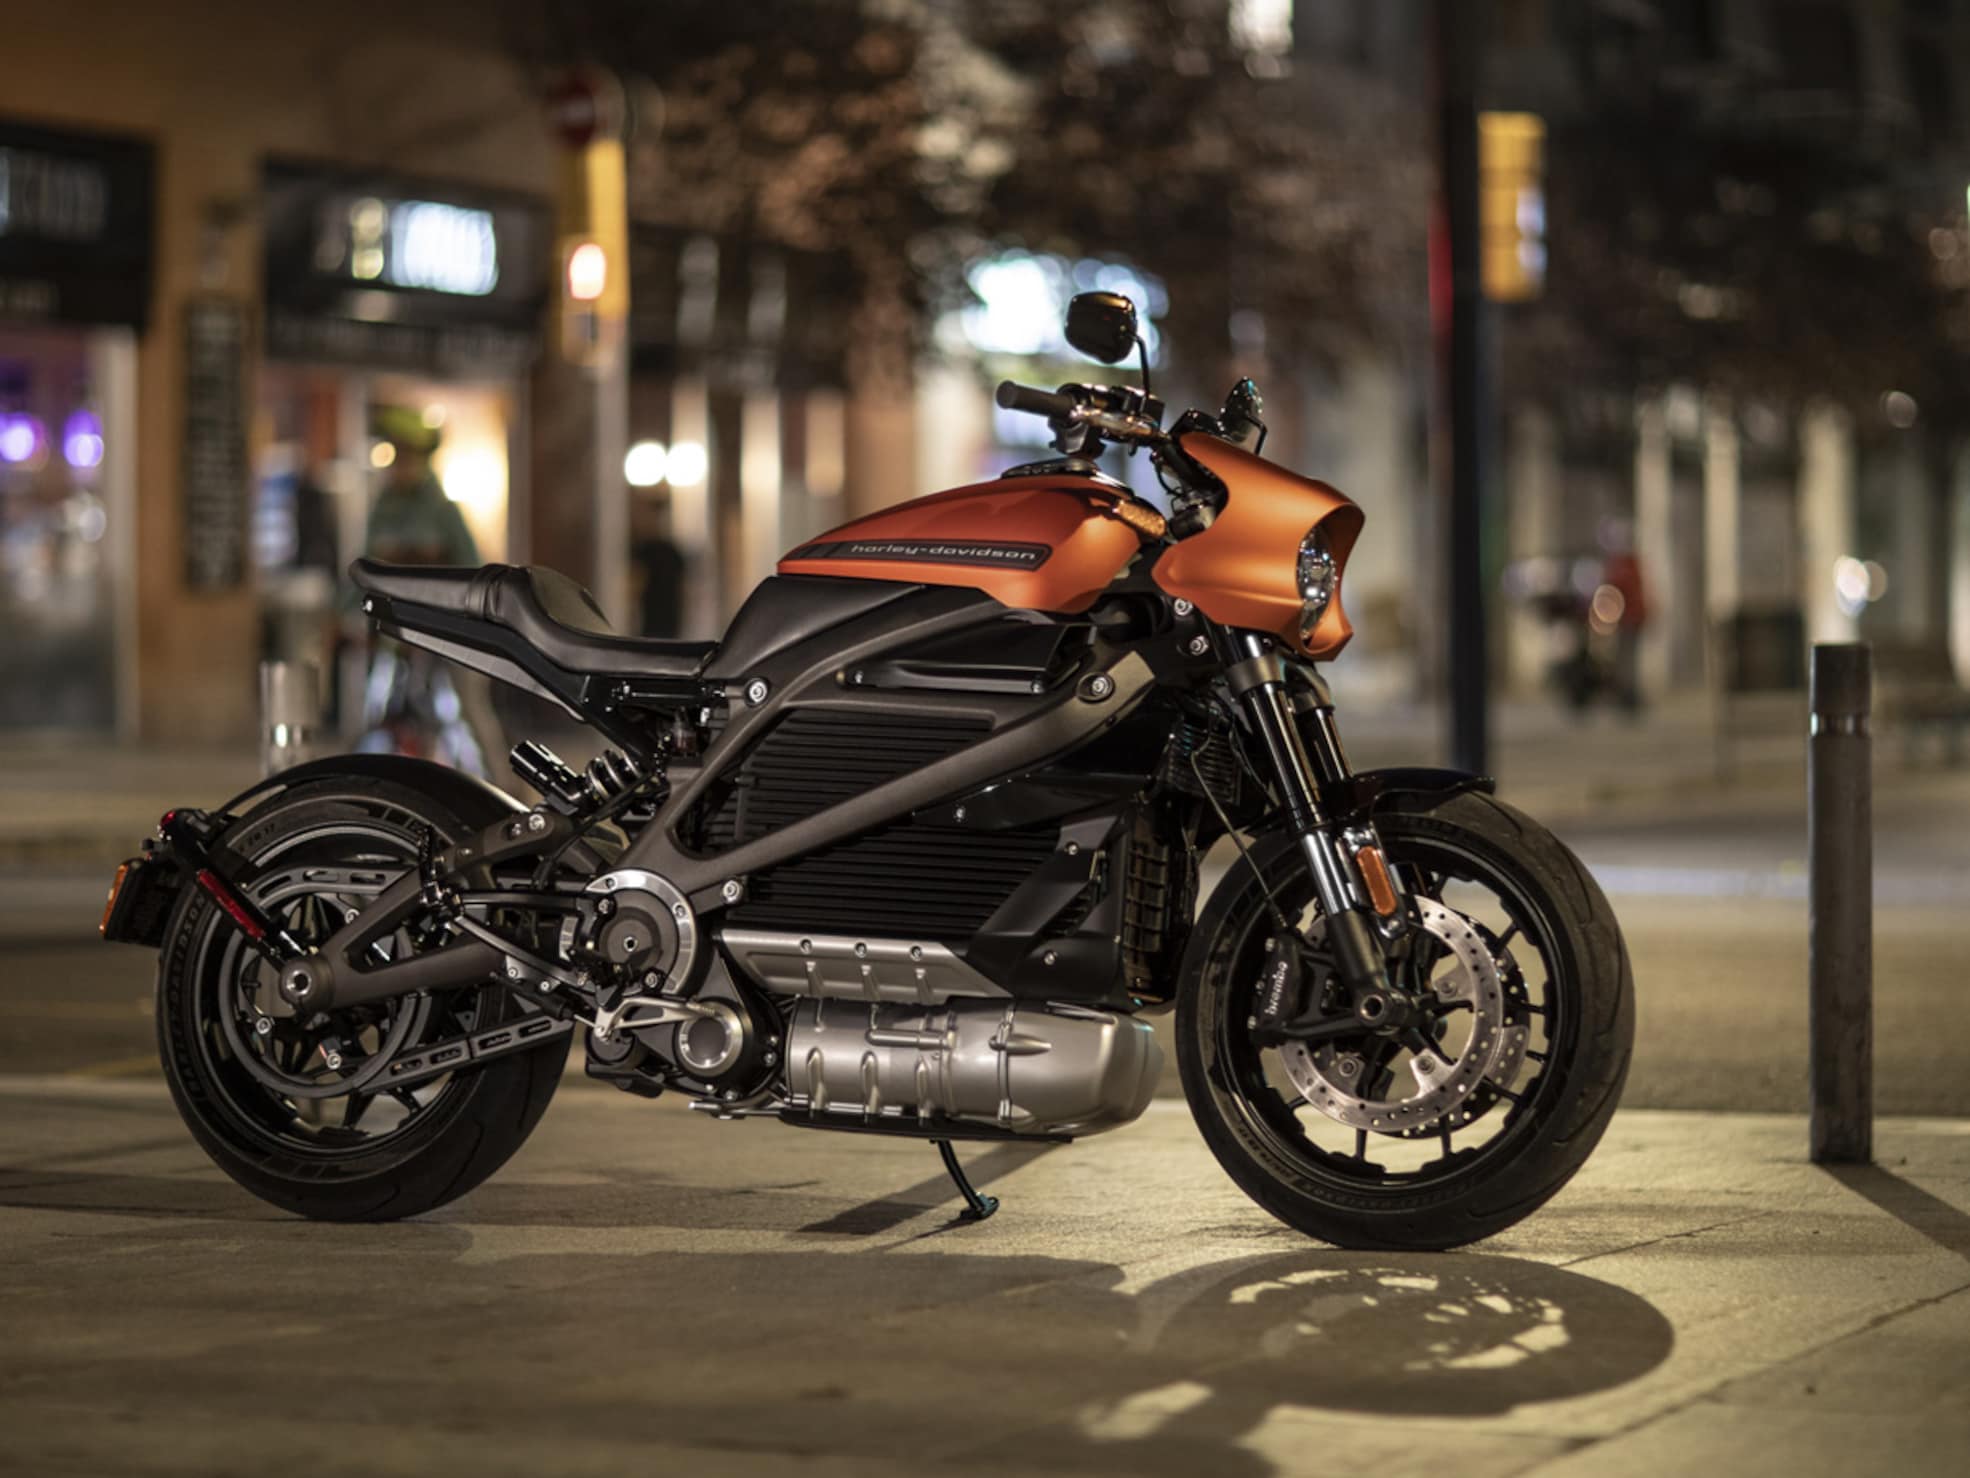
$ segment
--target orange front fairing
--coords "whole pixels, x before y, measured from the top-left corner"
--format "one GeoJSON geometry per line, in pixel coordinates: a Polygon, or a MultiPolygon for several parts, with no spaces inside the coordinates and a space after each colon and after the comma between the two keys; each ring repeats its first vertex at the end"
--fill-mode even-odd
{"type": "Polygon", "coordinates": [[[1182,450],[1223,482],[1227,496],[1210,527],[1166,549],[1152,571],[1156,584],[1171,596],[1185,599],[1221,625],[1275,633],[1317,661],[1337,656],[1352,634],[1340,597],[1346,561],[1363,526],[1364,514],[1350,499],[1329,485],[1293,474],[1218,438],[1193,433],[1182,438],[1182,450]],[[1335,593],[1308,639],[1301,640],[1302,601],[1296,578],[1296,556],[1303,537],[1317,524],[1325,533],[1338,573],[1335,593]]]}
{"type": "Polygon", "coordinates": [[[1087,478],[1043,475],[1002,479],[919,498],[850,522],[786,554],[777,572],[974,587],[1010,607],[1065,613],[1085,611],[1126,565],[1139,547],[1138,533],[1109,512],[1123,495],[1087,478]]]}

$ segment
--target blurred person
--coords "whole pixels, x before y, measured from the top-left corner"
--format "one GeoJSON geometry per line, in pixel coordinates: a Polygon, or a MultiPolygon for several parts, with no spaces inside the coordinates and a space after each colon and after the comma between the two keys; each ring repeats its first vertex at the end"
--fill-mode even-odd
{"type": "Polygon", "coordinates": [[[1599,584],[1593,598],[1589,616],[1596,628],[1610,630],[1614,641],[1613,682],[1615,699],[1631,714],[1639,714],[1643,705],[1640,677],[1641,634],[1649,615],[1644,576],[1638,556],[1634,551],[1632,526],[1625,519],[1610,518],[1601,527],[1601,541],[1604,553],[1599,584]]]}
{"type": "Polygon", "coordinates": [[[321,676],[323,713],[317,716],[325,728],[333,729],[339,713],[336,656],[341,634],[336,592],[342,562],[334,494],[328,490],[329,472],[318,463],[310,462],[296,475],[293,492],[294,543],[290,556],[277,568],[268,572],[265,655],[269,660],[312,662],[321,676]]]}
{"type": "MultiPolygon", "coordinates": [[[[357,749],[419,754],[512,787],[503,758],[502,728],[493,707],[489,677],[438,661],[427,653],[385,642],[374,647],[366,684],[363,733],[357,749]]],[[[392,564],[474,567],[482,563],[476,543],[457,506],[446,494],[431,465],[442,434],[407,406],[380,406],[372,413],[372,434],[391,451],[366,526],[365,555],[392,564]]]]}
{"type": "Polygon", "coordinates": [[[366,525],[365,552],[370,558],[400,564],[475,566],[481,563],[475,540],[456,505],[447,497],[432,468],[432,458],[441,442],[441,432],[425,425],[421,415],[401,406],[379,407],[372,418],[373,434],[392,451],[366,525]]]}
{"type": "Polygon", "coordinates": [[[638,603],[640,634],[646,638],[673,637],[681,635],[686,562],[683,553],[669,535],[667,509],[656,501],[640,501],[635,507],[636,537],[632,547],[632,565],[639,583],[638,603]]]}

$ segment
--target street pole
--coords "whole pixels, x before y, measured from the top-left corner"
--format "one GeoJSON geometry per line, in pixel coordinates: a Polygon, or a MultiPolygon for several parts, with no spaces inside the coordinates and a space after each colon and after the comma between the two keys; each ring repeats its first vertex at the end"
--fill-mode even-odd
{"type": "Polygon", "coordinates": [[[1479,5],[1473,0],[1434,0],[1434,77],[1438,115],[1439,197],[1430,255],[1432,308],[1438,384],[1438,438],[1447,512],[1444,553],[1448,622],[1446,658],[1451,762],[1459,769],[1482,775],[1489,767],[1488,670],[1482,537],[1484,504],[1481,427],[1488,411],[1485,378],[1476,91],[1479,5]]]}
{"type": "Polygon", "coordinates": [[[1814,1163],[1868,1163],[1871,1159],[1872,1071],[1872,863],[1871,840],[1871,648],[1863,644],[1816,644],[1812,650],[1808,784],[1810,1157],[1814,1163]]]}

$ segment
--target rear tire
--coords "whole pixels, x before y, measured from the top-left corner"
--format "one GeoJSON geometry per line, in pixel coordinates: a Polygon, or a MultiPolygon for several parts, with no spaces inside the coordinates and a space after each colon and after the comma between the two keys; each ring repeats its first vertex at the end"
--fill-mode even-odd
{"type": "MultiPolygon", "coordinates": [[[[322,1221],[381,1221],[413,1216],[447,1203],[484,1181],[524,1143],[552,1099],[567,1056],[564,1038],[406,1092],[337,1095],[323,1047],[306,1048],[309,1026],[290,1015],[258,1034],[259,1018],[279,1009],[237,931],[202,891],[187,888],[175,911],[160,956],[156,1001],[158,1039],[167,1083],[188,1129],[216,1164],[250,1193],[284,1210],[322,1221]],[[295,1098],[264,1079],[271,1073],[294,1083],[295,1098]]],[[[490,798],[483,814],[466,816],[393,781],[353,778],[300,784],[261,804],[227,832],[225,845],[245,860],[235,885],[298,927],[317,918],[317,934],[339,922],[359,890],[376,891],[415,862],[422,827],[430,828],[441,846],[470,835],[505,812],[490,798]]],[[[332,1014],[312,1035],[331,1037],[352,1061],[368,1045],[378,1054],[496,1025],[520,1014],[519,1003],[501,989],[490,988],[415,996],[332,1014]]]]}
{"type": "MultiPolygon", "coordinates": [[[[1513,901],[1507,911],[1541,947],[1549,1003],[1535,1012],[1547,1033],[1540,1070],[1517,1088],[1522,1101],[1499,1098],[1460,1134],[1487,1124],[1495,1137],[1454,1156],[1447,1133],[1439,1169],[1351,1170],[1352,1157],[1292,1138],[1301,1113],[1319,1129],[1319,1110],[1268,1095],[1244,1024],[1259,968],[1255,952],[1274,926],[1250,866],[1237,861],[1208,903],[1187,950],[1177,1010],[1178,1059],[1184,1090],[1202,1135],[1223,1168],[1260,1206],[1307,1235],[1347,1248],[1432,1250],[1455,1247],[1494,1235],[1538,1209],[1577,1172],[1601,1137],[1617,1105],[1633,1048],[1634,996],[1631,965],[1610,905],[1582,864],[1555,836],[1516,809],[1480,792],[1449,796],[1397,795],[1378,809],[1376,821],[1391,864],[1421,866],[1412,859],[1453,857],[1513,901]]],[[[1291,916],[1312,891],[1303,856],[1293,838],[1274,836],[1252,848],[1257,869],[1291,916]]]]}

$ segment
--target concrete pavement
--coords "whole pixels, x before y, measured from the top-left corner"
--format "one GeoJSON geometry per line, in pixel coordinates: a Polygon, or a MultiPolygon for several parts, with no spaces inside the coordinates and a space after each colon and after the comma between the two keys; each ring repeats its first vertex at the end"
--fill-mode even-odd
{"type": "Polygon", "coordinates": [[[1528,1223],[1470,1252],[1427,1257],[1336,1253],[1280,1227],[1247,1202],[1213,1166],[1180,1105],[1164,1100],[1132,1128],[1068,1148],[972,1147],[965,1159],[1006,1205],[990,1223],[963,1226],[928,1146],[721,1123],[609,1093],[567,1092],[517,1159],[480,1191],[422,1221],[383,1227],[318,1227],[281,1216],[232,1187],[195,1150],[155,1085],[0,1078],[0,1469],[28,1474],[479,1473],[906,1474],[1093,1473],[1659,1474],[1671,1472],[1961,1474],[1970,1437],[1970,1123],[1890,1119],[1879,1126],[1880,1167],[1833,1174],[1805,1165],[1799,1118],[1624,1112],[1580,1178],[1528,1223]]]}

